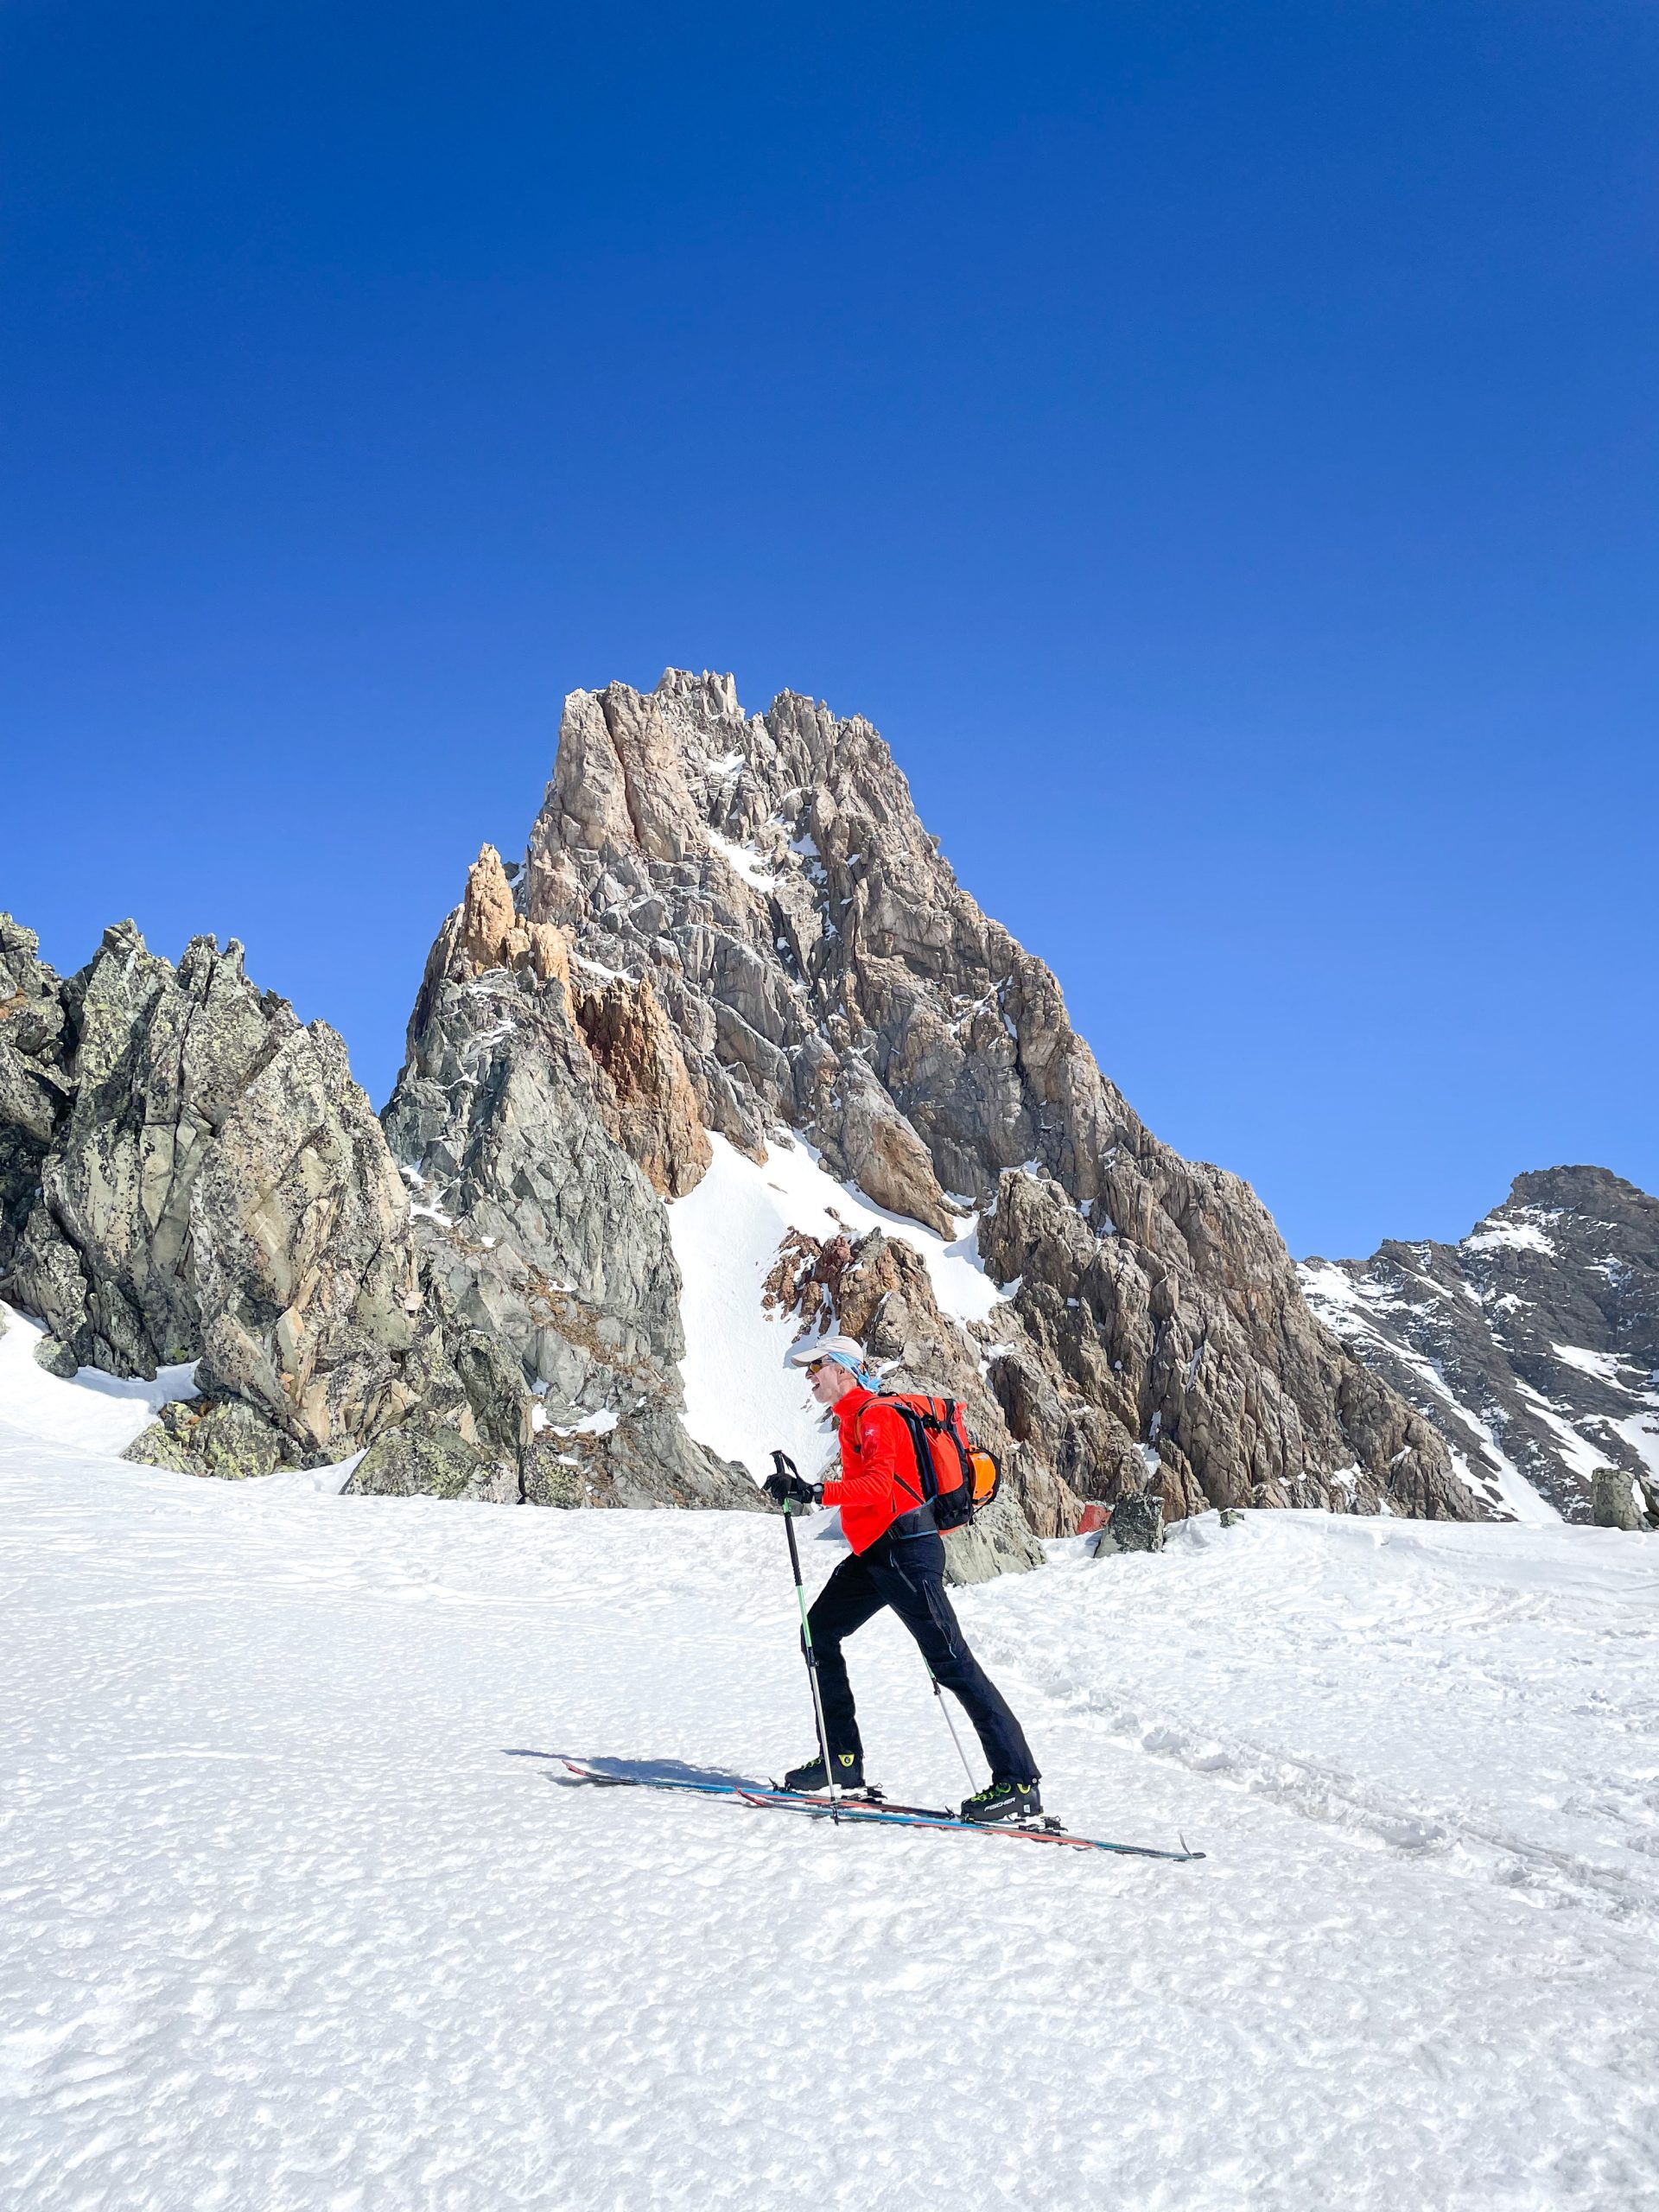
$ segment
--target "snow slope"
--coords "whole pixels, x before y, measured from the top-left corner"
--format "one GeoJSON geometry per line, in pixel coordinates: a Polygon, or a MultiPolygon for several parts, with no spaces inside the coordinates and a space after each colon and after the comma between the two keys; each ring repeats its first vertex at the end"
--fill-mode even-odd
{"type": "Polygon", "coordinates": [[[196,1397],[194,1363],[162,1368],[153,1381],[120,1379],[90,1368],[80,1369],[73,1382],[52,1376],[36,1363],[34,1351],[47,1332],[42,1325],[0,1300],[0,1421],[27,1434],[116,1456],[152,1422],[158,1409],[169,1402],[196,1397]]]}
{"type": "Polygon", "coordinates": [[[978,1260],[976,1220],[968,1234],[951,1243],[912,1220],[887,1211],[821,1167],[812,1147],[801,1141],[774,1141],[763,1164],[753,1163],[719,1135],[711,1135],[714,1160],[695,1190],[669,1206],[670,1235],[683,1280],[682,1313],[688,1348],[682,1367],[686,1398],[686,1426],[693,1436],[761,1478],[771,1471],[772,1447],[785,1449],[804,1474],[814,1475],[834,1446],[832,1433],[811,1401],[803,1376],[783,1364],[799,1325],[795,1318],[763,1310],[762,1291],[785,1235],[792,1228],[824,1241],[843,1230],[855,1239],[876,1228],[908,1243],[924,1259],[940,1310],[965,1320],[988,1317],[1004,1296],[978,1260]]]}
{"type": "MultiPolygon", "coordinates": [[[[1647,1539],[1563,1526],[1463,1528],[1278,1512],[1184,1523],[1162,1556],[1090,1560],[1085,1539],[1055,1547],[1052,1569],[965,1591],[960,1610],[1039,1747],[1050,1799],[1078,1828],[1154,1843],[1184,1834],[1211,1857],[1190,1868],[1100,1859],[983,1838],[845,1830],[720,1802],[558,1785],[555,1751],[764,1775],[806,1750],[810,1731],[780,1528],[755,1515],[546,1511],[326,1495],[284,1478],[226,1485],[130,1465],[0,1429],[0,1662],[8,1787],[0,1862],[0,2202],[36,2212],[507,2212],[505,2208],[1119,2206],[1152,2212],[1519,2212],[1637,2206],[1659,2192],[1659,1781],[1653,1751],[1659,1550],[1647,1539]]],[[[959,1787],[949,1742],[903,1634],[879,1619],[855,1647],[873,1763],[889,1781],[937,1800],[959,1787]]],[[[806,1543],[815,1582],[841,1548],[806,1543]]]]}

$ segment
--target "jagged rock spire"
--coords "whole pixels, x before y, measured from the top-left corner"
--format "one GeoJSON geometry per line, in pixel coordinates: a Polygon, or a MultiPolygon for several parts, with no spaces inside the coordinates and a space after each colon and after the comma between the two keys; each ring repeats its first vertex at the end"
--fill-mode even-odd
{"type": "MultiPolygon", "coordinates": [[[[567,699],[554,766],[516,890],[518,925],[557,931],[570,947],[569,1037],[588,1046],[588,1067],[567,1059],[556,1116],[586,1112],[642,1166],[651,1156],[606,1090],[607,1041],[628,1027],[652,1037],[659,1098],[682,1067],[698,1124],[757,1158],[779,1130],[799,1133],[830,1170],[887,1210],[950,1236],[977,1215],[982,1254],[1015,1294],[980,1336],[938,1314],[923,1284],[891,1280],[868,1320],[899,1374],[925,1360],[934,1382],[970,1394],[1015,1460],[1030,1518],[1046,1533],[1073,1526],[1083,1502],[1151,1479],[1172,1518],[1206,1503],[1324,1503],[1463,1516],[1478,1511],[1432,1428],[1313,1320],[1281,1238],[1248,1186],[1220,1169],[1187,1162],[1152,1137],[1071,1027],[1054,976],[979,909],[918,818],[906,779],[871,724],[790,692],[748,716],[730,677],[671,670],[649,695],[620,683],[567,699]]],[[[393,1109],[394,1141],[422,1173],[428,1157],[483,1158],[499,1116],[484,1083],[448,1094],[446,1135],[393,1109]]],[[[659,1314],[647,1332],[660,1363],[674,1359],[674,1331],[659,1314]]],[[[594,1214],[577,1243],[604,1249],[611,1234],[594,1214]]],[[[630,1199],[623,1248],[647,1235],[630,1199]]],[[[823,1282],[816,1255],[787,1277],[823,1282]]],[[[450,1024],[484,1020],[451,997],[450,1024]]],[[[430,1039],[430,975],[416,1028],[430,1039]]],[[[458,937],[434,958],[452,977],[458,937]]],[[[486,1201],[520,1219],[497,1183],[486,1201]]],[[[520,1047],[490,1048],[518,1069],[520,1047]]]]}

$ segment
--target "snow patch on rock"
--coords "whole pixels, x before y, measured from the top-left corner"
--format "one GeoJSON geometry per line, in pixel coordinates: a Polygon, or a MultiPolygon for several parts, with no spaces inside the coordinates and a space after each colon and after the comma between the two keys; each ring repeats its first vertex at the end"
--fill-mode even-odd
{"type": "Polygon", "coordinates": [[[1623,1380],[1621,1371],[1628,1364],[1616,1355],[1558,1344],[1552,1346],[1554,1357],[1563,1363],[1615,1388],[1630,1391],[1631,1387],[1623,1380]]]}
{"type": "Polygon", "coordinates": [[[1462,1240],[1464,1249],[1476,1253],[1505,1249],[1530,1251],[1554,1258],[1557,1249],[1538,1227],[1530,1223],[1511,1219],[1481,1226],[1462,1240]]]}
{"type": "Polygon", "coordinates": [[[735,873],[757,889],[767,891],[776,887],[778,874],[756,847],[739,844],[710,827],[707,831],[710,845],[735,873]]]}
{"type": "Polygon", "coordinates": [[[25,1436],[91,1452],[118,1457],[152,1421],[163,1404],[197,1396],[194,1363],[162,1367],[153,1380],[118,1378],[86,1366],[71,1380],[54,1376],[36,1363],[34,1351],[47,1332],[41,1325],[0,1300],[0,1422],[25,1436]]]}
{"type": "Polygon", "coordinates": [[[855,1240],[878,1228],[922,1256],[940,1310],[963,1322],[987,1318],[1007,1295],[989,1277],[978,1254],[976,1218],[958,1222],[964,1233],[950,1242],[906,1217],[890,1213],[825,1171],[811,1147],[798,1139],[775,1137],[762,1164],[752,1161],[718,1134],[710,1134],[713,1162],[696,1188],[669,1206],[670,1231],[683,1280],[682,1317],[688,1349],[681,1368],[686,1398],[685,1424],[693,1437],[761,1478],[770,1471],[772,1448],[787,1451],[805,1474],[816,1475],[835,1442],[800,1373],[784,1365],[798,1326],[794,1318],[764,1311],[762,1292],[785,1235],[794,1230],[823,1241],[843,1231],[855,1240]]]}

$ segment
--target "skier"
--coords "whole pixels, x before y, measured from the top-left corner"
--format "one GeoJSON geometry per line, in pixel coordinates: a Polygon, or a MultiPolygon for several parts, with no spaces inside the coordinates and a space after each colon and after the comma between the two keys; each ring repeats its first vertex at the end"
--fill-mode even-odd
{"type": "MultiPolygon", "coordinates": [[[[841,1478],[817,1485],[780,1470],[763,1485],[776,1503],[839,1505],[852,1556],[837,1564],[809,1612],[830,1756],[840,1789],[858,1793],[865,1788],[861,1741],[842,1643],[885,1605],[892,1608],[915,1640],[936,1682],[954,1692],[976,1728],[991,1770],[991,1784],[963,1802],[962,1818],[976,1823],[1021,1821],[1041,1813],[1038,1770],[1013,1712],[969,1649],[944,1587],[944,1548],[930,1505],[920,1501],[914,1446],[900,1415],[878,1398],[879,1381],[866,1370],[862,1348],[840,1334],[795,1348],[788,1363],[805,1370],[814,1399],[834,1413],[841,1440],[841,1478]]],[[[802,1792],[823,1791],[830,1780],[821,1755],[785,1776],[784,1788],[802,1792]]]]}

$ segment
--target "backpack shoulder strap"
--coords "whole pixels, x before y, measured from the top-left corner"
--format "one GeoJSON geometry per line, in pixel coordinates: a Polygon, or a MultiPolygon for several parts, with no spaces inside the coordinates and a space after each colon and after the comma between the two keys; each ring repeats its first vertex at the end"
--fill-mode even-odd
{"type": "Polygon", "coordinates": [[[909,1496],[916,1498],[919,1507],[933,1497],[938,1487],[931,1454],[927,1447],[923,1425],[925,1418],[906,1395],[896,1393],[874,1394],[855,1418],[855,1436],[861,1450],[864,1419],[873,1405],[882,1404],[897,1415],[906,1431],[915,1458],[917,1473],[922,1486],[919,1492],[895,1471],[894,1479],[909,1496]]]}

